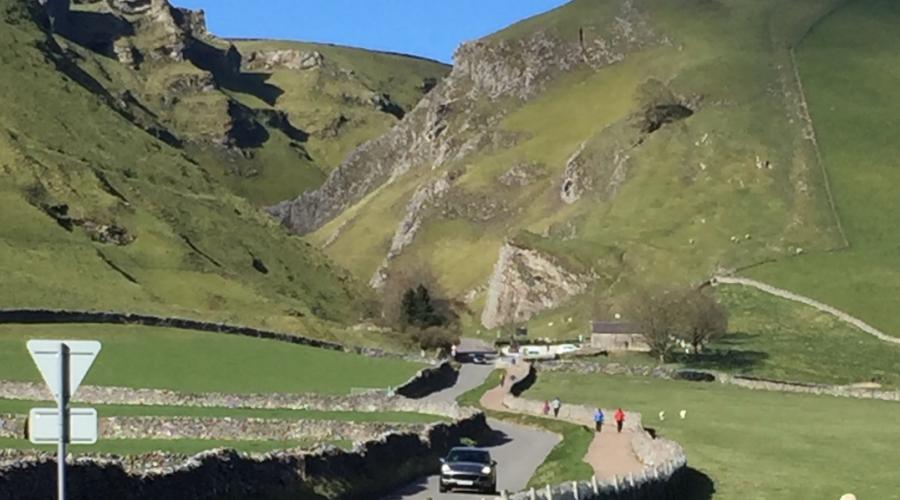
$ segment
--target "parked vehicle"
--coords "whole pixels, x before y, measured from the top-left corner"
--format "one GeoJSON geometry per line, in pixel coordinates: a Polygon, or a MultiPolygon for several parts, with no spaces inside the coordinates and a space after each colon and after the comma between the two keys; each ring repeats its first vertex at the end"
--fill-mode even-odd
{"type": "Polygon", "coordinates": [[[441,459],[441,470],[439,484],[439,492],[445,492],[457,489],[475,490],[491,494],[496,491],[497,479],[497,462],[493,460],[488,452],[481,449],[469,447],[457,447],[450,450],[446,458],[441,459]]]}
{"type": "Polygon", "coordinates": [[[562,345],[555,346],[555,350],[556,354],[561,355],[573,353],[578,351],[579,347],[573,344],[560,344],[562,345]]]}

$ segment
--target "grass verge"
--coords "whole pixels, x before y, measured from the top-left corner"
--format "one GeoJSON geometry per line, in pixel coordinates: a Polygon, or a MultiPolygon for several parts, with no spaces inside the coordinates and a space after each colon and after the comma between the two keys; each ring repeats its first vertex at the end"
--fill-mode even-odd
{"type": "Polygon", "coordinates": [[[489,390],[496,386],[502,370],[494,370],[482,384],[458,397],[457,401],[460,405],[481,408],[488,417],[519,425],[538,428],[561,436],[562,440],[553,449],[529,480],[528,487],[539,487],[548,484],[556,484],[568,480],[587,480],[593,475],[593,469],[583,461],[594,435],[592,431],[584,426],[561,421],[484,409],[480,404],[481,397],[489,390]]]}
{"type": "Polygon", "coordinates": [[[645,426],[652,426],[660,434],[676,441],[684,447],[691,465],[713,479],[716,499],[748,499],[837,498],[850,491],[860,498],[897,499],[900,495],[896,487],[896,454],[893,443],[900,441],[900,427],[896,426],[897,403],[755,391],[721,385],[624,377],[547,373],[528,392],[529,397],[546,398],[559,395],[565,403],[601,404],[624,407],[643,413],[645,426]],[[681,420],[676,415],[680,409],[687,409],[687,419],[681,420]],[[655,416],[664,409],[669,417],[660,422],[655,416]]]}

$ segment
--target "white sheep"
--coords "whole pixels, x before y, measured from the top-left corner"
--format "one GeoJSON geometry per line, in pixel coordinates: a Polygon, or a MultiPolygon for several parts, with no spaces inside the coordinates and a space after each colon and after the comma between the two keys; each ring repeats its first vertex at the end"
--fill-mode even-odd
{"type": "Polygon", "coordinates": [[[664,421],[665,419],[665,411],[660,411],[658,415],[660,421],[664,421]]]}
{"type": "Polygon", "coordinates": [[[679,414],[682,420],[686,418],[687,411],[684,409],[682,409],[679,414]]]}

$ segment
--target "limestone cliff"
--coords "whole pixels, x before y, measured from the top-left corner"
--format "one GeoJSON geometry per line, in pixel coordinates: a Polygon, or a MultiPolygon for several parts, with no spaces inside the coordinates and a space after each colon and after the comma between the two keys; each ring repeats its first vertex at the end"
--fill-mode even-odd
{"type": "Polygon", "coordinates": [[[487,294],[487,301],[481,317],[481,324],[488,329],[511,323],[527,321],[540,312],[557,307],[570,298],[584,292],[591,281],[590,277],[574,274],[537,251],[519,247],[507,242],[502,248],[489,283],[487,294]]]}
{"type": "Polygon", "coordinates": [[[473,152],[484,153],[513,144],[517,139],[498,126],[502,118],[518,105],[535,97],[555,77],[578,68],[598,69],[623,60],[627,54],[651,46],[670,43],[667,38],[654,32],[641,13],[627,0],[605,30],[580,30],[577,40],[545,29],[517,38],[485,39],[464,44],[456,51],[453,71],[407,115],[404,120],[384,135],[359,147],[349,155],[320,188],[269,208],[269,212],[293,231],[304,234],[317,229],[384,183],[388,183],[414,168],[436,169],[465,158],[473,152]]]}

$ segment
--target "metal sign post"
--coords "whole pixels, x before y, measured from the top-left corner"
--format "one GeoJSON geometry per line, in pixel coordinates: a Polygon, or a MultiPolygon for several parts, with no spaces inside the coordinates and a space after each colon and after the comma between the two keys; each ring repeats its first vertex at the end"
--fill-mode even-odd
{"type": "MultiPolygon", "coordinates": [[[[94,341],[63,341],[31,340],[26,344],[30,353],[57,403],[56,412],[51,409],[32,409],[29,422],[34,424],[34,432],[29,432],[29,439],[36,444],[57,442],[58,500],[66,500],[66,449],[71,437],[70,412],[68,407],[69,401],[86,375],[101,348],[101,343],[94,341]]],[[[77,442],[91,444],[97,441],[97,418],[96,411],[91,409],[75,409],[78,416],[77,433],[77,442]]]]}
{"type": "Polygon", "coordinates": [[[68,419],[67,411],[68,399],[68,376],[69,368],[68,364],[69,352],[68,346],[64,343],[60,342],[58,348],[58,368],[59,386],[60,390],[58,399],[59,429],[58,452],[57,460],[58,482],[58,500],[66,500],[66,492],[65,487],[66,483],[65,472],[67,434],[66,430],[68,419]]]}

